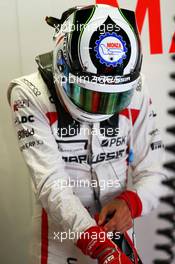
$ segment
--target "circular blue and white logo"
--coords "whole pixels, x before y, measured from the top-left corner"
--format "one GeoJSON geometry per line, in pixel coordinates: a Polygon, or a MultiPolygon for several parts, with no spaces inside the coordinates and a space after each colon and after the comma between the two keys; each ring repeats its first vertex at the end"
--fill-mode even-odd
{"type": "Polygon", "coordinates": [[[95,49],[96,53],[96,57],[100,60],[100,63],[104,64],[108,67],[112,66],[115,67],[123,63],[123,60],[127,58],[126,54],[128,50],[126,46],[126,42],[123,40],[122,36],[118,35],[115,33],[109,33],[109,32],[105,34],[100,36],[99,40],[96,41],[96,45],[95,49]]]}

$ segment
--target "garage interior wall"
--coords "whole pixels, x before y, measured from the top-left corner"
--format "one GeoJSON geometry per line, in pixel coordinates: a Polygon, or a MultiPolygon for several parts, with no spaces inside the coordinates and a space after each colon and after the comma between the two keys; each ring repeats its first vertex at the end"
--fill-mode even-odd
{"type": "MultiPolygon", "coordinates": [[[[28,245],[30,240],[31,228],[32,199],[30,177],[19,151],[11,122],[11,117],[9,108],[6,97],[6,93],[8,84],[13,78],[28,74],[36,70],[34,59],[36,55],[52,50],[52,40],[53,30],[46,25],[44,20],[46,16],[59,16],[63,11],[72,6],[83,4],[91,4],[95,2],[84,0],[81,1],[71,0],[58,1],[54,0],[32,0],[28,1],[24,0],[0,0],[0,35],[1,36],[0,53],[0,112],[0,198],[0,263],[6,264],[19,263],[17,264],[28,263],[28,245]]],[[[161,9],[163,48],[163,54],[155,55],[150,55],[148,27],[148,20],[146,17],[142,33],[142,39],[144,55],[143,73],[146,75],[147,82],[159,119],[159,124],[165,144],[173,143],[173,137],[165,133],[165,128],[173,124],[174,119],[167,115],[167,109],[174,106],[174,101],[167,96],[168,91],[173,89],[173,83],[169,76],[172,71],[174,66],[168,53],[175,27],[173,19],[175,12],[174,0],[160,0],[161,5],[161,9]]],[[[157,219],[157,212],[166,210],[165,206],[161,205],[154,213],[141,219],[137,220],[136,226],[137,234],[137,245],[145,264],[149,264],[160,254],[154,250],[154,244],[164,240],[155,234],[156,228],[166,225],[157,219]]],[[[120,7],[129,8],[135,10],[137,0],[119,0],[120,7]]],[[[172,155],[169,155],[165,158],[170,159],[172,155]]]]}

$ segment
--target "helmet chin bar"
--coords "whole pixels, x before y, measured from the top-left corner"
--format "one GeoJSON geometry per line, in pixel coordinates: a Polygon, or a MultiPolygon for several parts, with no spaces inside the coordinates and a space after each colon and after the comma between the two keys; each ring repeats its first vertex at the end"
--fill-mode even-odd
{"type": "Polygon", "coordinates": [[[58,80],[57,80],[55,76],[55,82],[56,88],[58,91],[59,97],[60,95],[61,99],[65,105],[66,105],[67,109],[71,115],[76,121],[84,123],[90,123],[88,124],[94,123],[101,122],[110,118],[112,115],[93,114],[91,114],[80,109],[75,105],[72,102],[68,97],[64,90],[64,88],[60,86],[60,84],[58,80]]]}

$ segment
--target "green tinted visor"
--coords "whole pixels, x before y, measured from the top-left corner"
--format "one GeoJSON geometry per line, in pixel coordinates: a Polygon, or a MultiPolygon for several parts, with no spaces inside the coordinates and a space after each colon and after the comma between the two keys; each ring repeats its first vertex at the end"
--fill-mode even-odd
{"type": "Polygon", "coordinates": [[[130,104],[134,91],[134,89],[128,91],[113,93],[98,92],[91,90],[86,89],[76,84],[66,84],[68,85],[63,85],[66,93],[70,100],[77,106],[84,111],[87,112],[95,114],[106,114],[108,115],[118,113],[124,109],[130,104]]]}

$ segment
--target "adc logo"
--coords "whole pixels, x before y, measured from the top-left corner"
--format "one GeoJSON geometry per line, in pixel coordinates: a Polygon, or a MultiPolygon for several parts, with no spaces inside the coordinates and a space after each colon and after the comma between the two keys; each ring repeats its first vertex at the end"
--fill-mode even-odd
{"type": "Polygon", "coordinates": [[[16,118],[15,120],[15,124],[17,124],[18,125],[19,124],[26,123],[30,122],[28,123],[33,123],[34,121],[34,116],[32,115],[28,115],[30,116],[21,116],[16,118]]]}
{"type": "Polygon", "coordinates": [[[115,67],[119,64],[122,64],[124,59],[126,59],[126,54],[128,50],[126,46],[126,43],[121,36],[113,32],[112,34],[108,32],[108,33],[105,34],[100,36],[100,39],[96,41],[96,45],[95,50],[97,54],[96,55],[96,56],[100,61],[102,64],[106,64],[106,66],[111,66],[115,67]]]}

